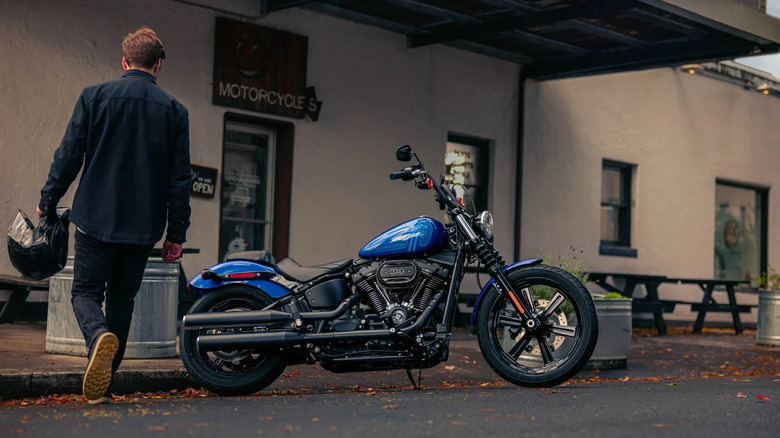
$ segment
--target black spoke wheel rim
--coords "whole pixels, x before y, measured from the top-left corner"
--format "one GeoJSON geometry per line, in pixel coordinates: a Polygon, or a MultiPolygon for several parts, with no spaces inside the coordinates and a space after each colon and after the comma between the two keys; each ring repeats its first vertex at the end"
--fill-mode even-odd
{"type": "Polygon", "coordinates": [[[548,373],[564,365],[575,356],[582,337],[581,317],[580,310],[575,302],[557,282],[544,278],[528,278],[514,287],[521,296],[532,298],[535,317],[540,323],[538,327],[530,328],[525,327],[510,300],[504,295],[495,300],[490,315],[491,324],[490,341],[506,362],[529,374],[537,374],[548,373]],[[552,305],[555,309],[548,309],[552,305]]]}

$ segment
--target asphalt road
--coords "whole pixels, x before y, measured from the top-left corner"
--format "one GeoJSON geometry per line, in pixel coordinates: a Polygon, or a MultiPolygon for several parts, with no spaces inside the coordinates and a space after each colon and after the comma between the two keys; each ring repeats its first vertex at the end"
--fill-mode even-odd
{"type": "Polygon", "coordinates": [[[108,436],[113,438],[167,436],[235,437],[242,436],[316,436],[390,438],[421,436],[516,437],[520,436],[569,437],[578,435],[598,437],[723,437],[744,436],[777,437],[780,408],[780,376],[733,379],[694,379],[576,384],[541,390],[507,387],[480,386],[401,390],[321,392],[286,395],[277,394],[243,397],[128,400],[110,405],[90,406],[82,402],[61,405],[8,407],[0,409],[0,437],[22,436],[108,436]]]}

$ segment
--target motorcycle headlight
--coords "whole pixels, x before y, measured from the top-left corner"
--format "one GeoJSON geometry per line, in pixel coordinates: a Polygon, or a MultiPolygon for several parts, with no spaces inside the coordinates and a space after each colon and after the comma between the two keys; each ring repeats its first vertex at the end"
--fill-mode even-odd
{"type": "Polygon", "coordinates": [[[483,211],[477,215],[475,220],[475,224],[480,228],[484,236],[490,240],[493,236],[493,219],[492,214],[488,211],[483,211]]]}

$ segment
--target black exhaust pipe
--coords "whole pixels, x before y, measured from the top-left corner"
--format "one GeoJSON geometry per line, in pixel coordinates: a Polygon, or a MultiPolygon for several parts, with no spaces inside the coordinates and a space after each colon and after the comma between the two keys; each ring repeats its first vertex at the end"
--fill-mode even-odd
{"type": "Polygon", "coordinates": [[[257,311],[216,312],[208,313],[197,313],[185,315],[183,319],[183,327],[196,327],[200,328],[230,325],[242,325],[244,326],[249,325],[290,321],[293,319],[291,313],[272,310],[261,310],[257,311]]]}
{"type": "Polygon", "coordinates": [[[387,339],[394,335],[390,330],[365,330],[367,331],[349,332],[314,333],[302,333],[291,331],[283,331],[260,333],[244,333],[209,335],[202,335],[197,338],[198,349],[206,351],[224,351],[248,349],[282,347],[311,342],[368,340],[373,339],[387,339]]]}
{"type": "MultiPolygon", "coordinates": [[[[294,317],[291,313],[272,310],[261,310],[257,311],[226,312],[196,313],[185,315],[183,319],[183,327],[188,330],[197,329],[215,329],[257,325],[293,321],[294,317]]],[[[336,308],[330,311],[306,312],[300,312],[301,320],[331,320],[339,317],[359,299],[357,292],[345,300],[336,308]]]]}
{"type": "MultiPolygon", "coordinates": [[[[434,310],[439,304],[444,293],[442,289],[433,299],[429,305],[416,321],[409,327],[378,330],[367,330],[343,332],[317,333],[303,333],[291,331],[261,332],[254,332],[223,334],[201,335],[197,338],[198,348],[205,351],[227,351],[241,349],[275,348],[290,346],[303,343],[314,343],[330,341],[348,341],[378,339],[386,339],[403,334],[411,334],[421,329],[430,317],[434,310]]],[[[250,313],[248,312],[235,312],[239,313],[250,313]]]]}

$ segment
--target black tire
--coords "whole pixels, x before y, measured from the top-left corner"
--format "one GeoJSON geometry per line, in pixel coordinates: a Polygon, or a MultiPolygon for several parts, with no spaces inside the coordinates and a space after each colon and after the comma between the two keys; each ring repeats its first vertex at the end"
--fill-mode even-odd
{"type": "MultiPolygon", "coordinates": [[[[287,358],[279,348],[268,351],[256,350],[244,350],[211,352],[199,351],[196,342],[198,336],[206,332],[213,333],[213,330],[182,330],[180,334],[180,350],[182,361],[191,376],[206,389],[220,395],[248,395],[263,389],[275,381],[282,373],[287,364],[287,358]]],[[[243,285],[230,285],[204,296],[194,303],[188,313],[259,310],[271,304],[272,300],[262,291],[243,285]]],[[[228,329],[233,333],[242,329],[228,329]]]]}
{"type": "Polygon", "coordinates": [[[513,384],[528,387],[550,387],[565,382],[578,372],[591,356],[596,344],[598,333],[598,323],[596,309],[591,297],[581,282],[563,269],[544,265],[537,265],[513,270],[506,276],[517,294],[529,293],[534,304],[534,312],[539,317],[551,304],[563,299],[562,303],[550,309],[550,315],[544,318],[540,317],[540,329],[535,333],[524,329],[511,302],[494,287],[489,288],[480,301],[476,323],[480,348],[486,360],[496,373],[513,384]]]}

